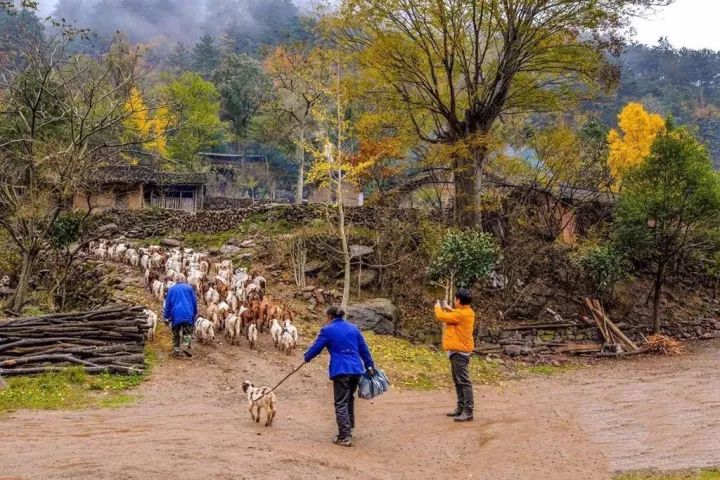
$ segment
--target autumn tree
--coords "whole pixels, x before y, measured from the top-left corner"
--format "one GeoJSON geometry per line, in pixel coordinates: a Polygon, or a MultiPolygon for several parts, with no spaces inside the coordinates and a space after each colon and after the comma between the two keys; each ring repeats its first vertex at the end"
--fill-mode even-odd
{"type": "Polygon", "coordinates": [[[132,85],[125,106],[127,115],[123,122],[126,129],[126,138],[130,143],[143,144],[143,151],[155,156],[159,163],[163,163],[168,154],[167,143],[167,131],[170,127],[171,120],[167,108],[163,105],[153,108],[148,107],[138,87],[132,85]]]}
{"type": "Polygon", "coordinates": [[[337,11],[326,19],[327,31],[345,52],[352,54],[365,75],[376,80],[372,90],[411,118],[420,137],[429,143],[466,144],[450,162],[454,175],[456,223],[463,226],[475,225],[478,219],[482,172],[489,153],[484,140],[499,118],[515,113],[558,111],[569,101],[590,96],[597,87],[612,84],[617,76],[605,61],[605,53],[614,46],[629,16],[650,5],[664,4],[668,0],[562,0],[551,2],[544,0],[450,0],[441,2],[428,0],[345,0],[337,11]]]}
{"type": "Polygon", "coordinates": [[[641,103],[628,103],[618,115],[618,125],[619,131],[613,128],[608,134],[609,155],[608,162],[612,176],[619,185],[623,176],[631,169],[643,162],[649,155],[655,138],[665,130],[665,122],[661,116],[647,112],[641,103]]]}
{"type": "Polygon", "coordinates": [[[635,168],[630,169],[624,178],[616,213],[617,240],[620,248],[637,261],[649,263],[654,270],[653,305],[653,327],[657,333],[660,329],[660,301],[669,265],[676,261],[678,265],[691,254],[711,245],[712,239],[710,233],[716,231],[720,223],[720,178],[714,170],[706,149],[684,127],[661,132],[654,141],[649,156],[635,168]]]}
{"type": "Polygon", "coordinates": [[[295,201],[299,204],[303,202],[304,190],[307,143],[310,139],[308,134],[314,126],[312,111],[323,97],[324,88],[332,74],[332,62],[325,56],[324,51],[302,44],[293,44],[275,49],[265,60],[264,67],[276,90],[274,101],[269,106],[270,110],[281,119],[279,131],[283,136],[292,138],[295,147],[298,172],[295,201]]]}
{"type": "Polygon", "coordinates": [[[417,144],[417,138],[412,130],[412,126],[401,112],[385,110],[384,105],[367,98],[363,98],[362,105],[357,108],[360,112],[357,119],[355,128],[358,146],[351,159],[353,166],[363,166],[355,175],[359,184],[367,186],[379,201],[383,200],[386,191],[395,184],[394,180],[408,168],[407,159],[413,155],[412,149],[417,144]]]}
{"type": "Polygon", "coordinates": [[[345,215],[345,189],[347,185],[357,183],[357,177],[363,170],[365,164],[353,164],[354,124],[351,120],[351,93],[348,82],[344,81],[344,71],[340,59],[339,52],[327,52],[327,58],[334,58],[331,68],[333,73],[325,84],[318,85],[322,88],[321,101],[317,102],[311,112],[318,126],[318,146],[312,150],[315,160],[308,175],[309,180],[332,190],[337,211],[337,232],[341,245],[341,252],[344,266],[343,287],[341,306],[346,309],[349,301],[351,277],[351,254],[349,244],[349,229],[345,215]]]}

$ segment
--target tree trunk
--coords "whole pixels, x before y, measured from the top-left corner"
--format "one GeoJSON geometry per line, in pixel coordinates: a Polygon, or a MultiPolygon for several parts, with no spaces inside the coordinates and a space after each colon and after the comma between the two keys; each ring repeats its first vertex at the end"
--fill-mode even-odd
{"type": "Polygon", "coordinates": [[[487,151],[485,147],[473,147],[469,156],[462,155],[455,159],[453,165],[455,196],[455,224],[460,227],[467,228],[472,228],[477,226],[481,220],[481,205],[480,196],[482,192],[482,169],[487,151]]]}
{"type": "Polygon", "coordinates": [[[469,228],[475,225],[477,220],[476,203],[476,194],[475,171],[473,159],[463,156],[455,159],[453,168],[455,193],[454,218],[456,226],[469,228]]]}
{"type": "Polygon", "coordinates": [[[29,287],[29,283],[38,252],[36,247],[30,247],[23,255],[23,262],[17,288],[10,300],[9,307],[11,311],[20,313],[24,304],[29,287]]]}
{"type": "Polygon", "coordinates": [[[653,297],[653,328],[655,333],[660,333],[660,319],[659,312],[662,288],[664,281],[665,263],[659,263],[655,278],[653,297]]]}
{"type": "Polygon", "coordinates": [[[341,305],[342,310],[346,310],[349,300],[351,276],[351,260],[345,223],[342,186],[342,175],[339,171],[339,179],[337,183],[337,196],[338,222],[339,232],[341,239],[344,262],[344,274],[343,291],[341,305]]]}
{"type": "Polygon", "coordinates": [[[301,127],[300,132],[300,143],[299,148],[298,169],[299,167],[298,175],[296,195],[295,204],[303,204],[304,188],[304,179],[305,157],[305,153],[304,146],[305,136],[304,127],[301,127]]]}

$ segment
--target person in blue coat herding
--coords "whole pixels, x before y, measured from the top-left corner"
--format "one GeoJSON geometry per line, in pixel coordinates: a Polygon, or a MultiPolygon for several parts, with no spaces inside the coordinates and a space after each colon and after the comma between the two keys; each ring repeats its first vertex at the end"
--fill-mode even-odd
{"type": "Polygon", "coordinates": [[[337,306],[330,306],[327,310],[328,324],[321,329],[315,341],[304,354],[305,362],[309,362],[326,348],[330,354],[329,375],[334,387],[334,403],[339,435],[334,440],[335,444],[348,447],[352,446],[352,431],[354,427],[354,397],[361,375],[366,372],[371,375],[375,374],[373,360],[365,339],[358,328],[344,319],[345,312],[337,306]]]}
{"type": "MultiPolygon", "coordinates": [[[[190,348],[190,341],[197,313],[197,298],[194,290],[187,282],[179,282],[167,291],[164,308],[164,315],[165,321],[169,323],[171,327],[173,336],[173,347],[172,356],[179,356],[181,343],[190,348]]],[[[184,353],[189,356],[193,355],[185,349],[184,353]]]]}

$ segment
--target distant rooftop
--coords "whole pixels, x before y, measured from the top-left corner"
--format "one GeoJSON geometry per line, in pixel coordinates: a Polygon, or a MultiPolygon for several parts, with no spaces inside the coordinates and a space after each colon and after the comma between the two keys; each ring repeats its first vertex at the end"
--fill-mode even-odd
{"type": "Polygon", "coordinates": [[[265,155],[242,154],[232,153],[199,152],[198,156],[205,158],[215,165],[239,165],[246,162],[248,163],[263,162],[267,159],[265,155]]]}
{"type": "Polygon", "coordinates": [[[155,185],[201,185],[207,182],[205,174],[195,173],[179,173],[159,171],[151,167],[130,165],[114,165],[100,168],[93,177],[94,181],[101,184],[121,184],[132,185],[136,184],[155,185]]]}

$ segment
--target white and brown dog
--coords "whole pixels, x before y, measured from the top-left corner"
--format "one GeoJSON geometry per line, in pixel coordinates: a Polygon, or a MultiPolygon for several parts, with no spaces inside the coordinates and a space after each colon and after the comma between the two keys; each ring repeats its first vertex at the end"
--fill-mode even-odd
{"type": "Polygon", "coordinates": [[[259,423],[261,415],[261,411],[265,409],[266,415],[266,419],[265,426],[271,426],[276,413],[275,402],[276,404],[276,397],[269,387],[256,388],[250,381],[245,380],[242,387],[247,396],[250,414],[253,420],[259,423]]]}

